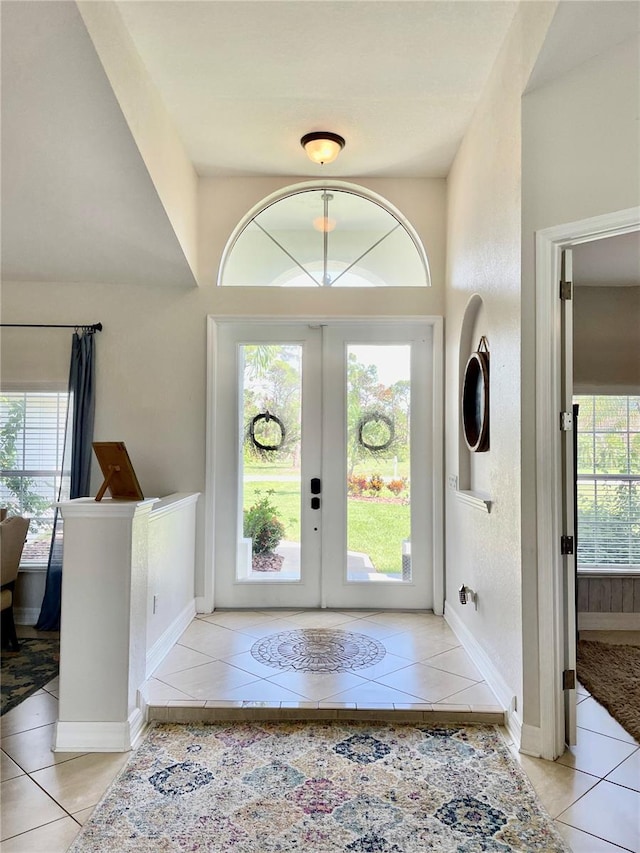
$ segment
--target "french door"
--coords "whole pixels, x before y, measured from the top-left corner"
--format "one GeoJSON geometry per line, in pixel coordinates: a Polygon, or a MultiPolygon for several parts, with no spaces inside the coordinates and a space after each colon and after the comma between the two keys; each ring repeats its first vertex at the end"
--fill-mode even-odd
{"type": "Polygon", "coordinates": [[[216,607],[432,608],[433,604],[433,329],[427,322],[337,322],[316,325],[304,323],[222,322],[218,323],[215,394],[214,602],[216,607]]]}

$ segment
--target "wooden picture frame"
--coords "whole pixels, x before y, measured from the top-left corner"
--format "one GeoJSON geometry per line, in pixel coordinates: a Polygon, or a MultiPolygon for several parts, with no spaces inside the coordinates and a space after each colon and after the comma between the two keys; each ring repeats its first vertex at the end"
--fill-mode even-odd
{"type": "Polygon", "coordinates": [[[95,501],[100,501],[108,489],[113,499],[124,500],[135,500],[142,501],[144,497],[127,451],[124,442],[93,442],[92,446],[105,479],[96,496],[95,501]]]}

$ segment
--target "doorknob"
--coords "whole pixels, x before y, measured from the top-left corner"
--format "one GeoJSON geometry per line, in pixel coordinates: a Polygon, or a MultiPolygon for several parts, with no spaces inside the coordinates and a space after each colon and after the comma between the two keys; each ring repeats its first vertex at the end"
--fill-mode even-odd
{"type": "Polygon", "coordinates": [[[310,490],[312,495],[319,495],[321,492],[321,482],[320,478],[315,477],[310,480],[310,490]]]}

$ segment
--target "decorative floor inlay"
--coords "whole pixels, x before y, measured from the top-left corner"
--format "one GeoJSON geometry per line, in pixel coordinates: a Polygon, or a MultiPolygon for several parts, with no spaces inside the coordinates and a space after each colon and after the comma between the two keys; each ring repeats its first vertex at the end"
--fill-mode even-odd
{"type": "Polygon", "coordinates": [[[251,647],[251,653],[254,659],[268,666],[282,670],[319,673],[340,672],[371,666],[383,659],[386,653],[385,647],[379,642],[362,634],[331,629],[301,629],[280,633],[260,639],[251,647]]]}

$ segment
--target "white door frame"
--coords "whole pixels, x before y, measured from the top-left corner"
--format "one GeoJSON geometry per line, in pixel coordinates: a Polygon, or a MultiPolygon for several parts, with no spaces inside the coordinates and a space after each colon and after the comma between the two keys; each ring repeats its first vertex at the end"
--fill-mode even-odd
{"type": "Polygon", "coordinates": [[[215,465],[216,415],[215,411],[217,358],[217,331],[220,323],[288,324],[346,324],[364,321],[372,325],[398,322],[425,323],[433,329],[433,356],[432,363],[433,413],[432,434],[433,506],[431,538],[432,544],[431,553],[433,569],[433,612],[442,615],[444,608],[444,577],[443,542],[444,520],[443,429],[443,318],[439,316],[423,315],[373,317],[360,315],[335,317],[318,316],[275,317],[271,316],[239,315],[220,316],[208,315],[207,320],[207,375],[206,398],[206,457],[204,571],[203,595],[196,598],[196,608],[199,613],[212,613],[215,605],[214,570],[215,465]]]}
{"type": "Polygon", "coordinates": [[[562,673],[564,667],[565,617],[565,604],[563,592],[563,561],[560,552],[563,502],[561,441],[562,435],[560,430],[562,350],[561,303],[559,296],[561,251],[581,244],[640,230],[640,206],[608,214],[544,229],[536,233],[536,291],[536,452],[538,619],[540,704],[540,754],[547,759],[556,759],[564,750],[565,719],[562,673]]]}

